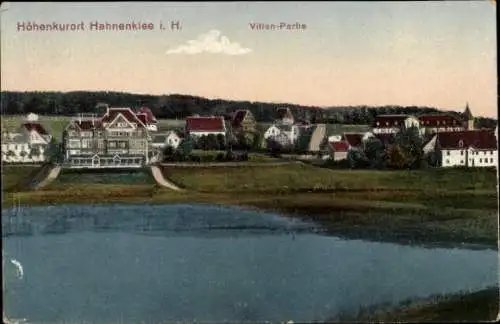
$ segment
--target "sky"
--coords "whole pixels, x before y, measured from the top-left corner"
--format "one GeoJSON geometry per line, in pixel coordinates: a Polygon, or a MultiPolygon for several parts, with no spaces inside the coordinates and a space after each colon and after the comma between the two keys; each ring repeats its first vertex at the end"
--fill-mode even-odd
{"type": "Polygon", "coordinates": [[[492,1],[418,2],[218,2],[197,3],[193,2],[25,3],[1,3],[1,89],[15,91],[72,91],[76,90],[119,91],[148,94],[188,94],[214,98],[321,106],[366,105],[408,105],[430,106],[445,110],[463,110],[467,101],[474,115],[497,118],[496,9],[492,1]],[[90,25],[97,24],[144,24],[151,29],[131,30],[97,30],[90,25]],[[28,30],[34,25],[68,24],[68,30],[28,30]],[[283,24],[284,28],[271,30],[256,27],[260,24],[283,24]],[[180,28],[171,28],[173,22],[177,22],[180,28]]]}

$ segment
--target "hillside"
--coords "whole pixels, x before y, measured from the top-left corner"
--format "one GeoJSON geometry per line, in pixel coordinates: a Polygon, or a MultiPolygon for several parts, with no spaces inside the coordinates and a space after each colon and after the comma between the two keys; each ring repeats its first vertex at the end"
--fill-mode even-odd
{"type": "MultiPolygon", "coordinates": [[[[46,115],[73,115],[80,112],[93,112],[97,103],[106,103],[112,106],[125,106],[134,108],[144,105],[149,106],[158,119],[182,119],[192,114],[209,115],[224,115],[239,109],[249,109],[259,122],[273,122],[277,108],[284,107],[289,107],[295,117],[309,120],[313,122],[366,125],[371,123],[376,116],[382,114],[439,114],[446,113],[434,107],[412,107],[392,106],[372,107],[366,106],[347,106],[326,107],[304,106],[292,104],[283,104],[215,99],[210,99],[194,96],[177,94],[163,95],[149,95],[115,92],[89,92],[85,91],[67,92],[22,92],[2,91],[1,96],[1,111],[3,115],[24,114],[30,112],[46,115]]],[[[478,127],[494,127],[497,123],[493,118],[477,118],[478,127]]],[[[447,112],[457,114],[462,111],[462,107],[456,107],[460,112],[447,112]]]]}

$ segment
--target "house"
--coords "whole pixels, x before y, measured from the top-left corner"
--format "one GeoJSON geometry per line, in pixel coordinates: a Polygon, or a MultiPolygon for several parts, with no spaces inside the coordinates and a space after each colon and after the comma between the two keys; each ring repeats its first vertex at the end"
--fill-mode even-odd
{"type": "Polygon", "coordinates": [[[41,124],[34,122],[28,122],[22,124],[18,132],[11,133],[7,132],[2,133],[2,146],[1,144],[2,158],[2,162],[21,163],[37,163],[49,161],[50,157],[51,141],[52,137],[41,124]]]}
{"type": "Polygon", "coordinates": [[[420,129],[420,121],[416,117],[408,115],[380,115],[375,117],[375,119],[372,125],[372,134],[389,133],[397,133],[402,130],[412,127],[416,127],[420,129]]]}
{"type": "Polygon", "coordinates": [[[364,145],[367,138],[364,133],[344,133],[343,137],[343,141],[346,141],[349,146],[350,151],[351,150],[358,151],[363,151],[364,149],[364,145]]]}
{"type": "Polygon", "coordinates": [[[482,130],[475,130],[455,132],[451,132],[437,133],[429,142],[425,144],[423,149],[425,153],[438,153],[439,160],[441,167],[454,167],[458,166],[479,167],[493,167],[497,166],[498,156],[498,150],[497,139],[493,130],[488,129],[482,130]]]}
{"type": "Polygon", "coordinates": [[[285,124],[274,124],[269,127],[265,132],[263,136],[266,141],[272,140],[285,143],[288,145],[295,145],[299,137],[300,133],[299,127],[297,125],[285,124]],[[285,141],[285,137],[287,138],[285,141]]]}
{"type": "Polygon", "coordinates": [[[182,139],[181,138],[177,133],[173,131],[169,131],[168,133],[160,134],[157,133],[152,136],[152,145],[153,149],[159,150],[163,150],[164,148],[169,147],[173,148],[174,150],[177,149],[182,139]]]}
{"type": "Polygon", "coordinates": [[[142,114],[138,115],[130,108],[108,108],[104,116],[88,115],[81,115],[72,119],[63,132],[63,144],[65,152],[65,162],[72,167],[138,167],[149,162],[151,138],[145,123],[146,116],[142,114]]]}
{"type": "Polygon", "coordinates": [[[275,123],[277,124],[281,124],[290,125],[294,124],[294,118],[290,108],[279,108],[276,110],[275,123]]]}
{"type": "Polygon", "coordinates": [[[217,136],[219,135],[226,136],[227,129],[225,121],[223,117],[205,116],[193,116],[191,117],[187,117],[186,120],[185,133],[195,138],[199,138],[204,136],[213,135],[217,136]]]}
{"type": "Polygon", "coordinates": [[[339,140],[341,141],[335,141],[329,142],[329,154],[330,158],[334,161],[346,160],[348,157],[348,153],[350,149],[350,146],[348,142],[344,140],[339,140]]]}
{"type": "Polygon", "coordinates": [[[33,113],[29,113],[25,118],[26,121],[30,122],[34,122],[38,121],[38,115],[33,113]]]}
{"type": "Polygon", "coordinates": [[[146,126],[147,129],[151,132],[156,132],[158,129],[158,121],[151,111],[148,107],[142,106],[136,114],[146,126]]]}
{"type": "Polygon", "coordinates": [[[418,117],[419,122],[421,127],[426,135],[431,135],[435,133],[442,132],[454,132],[461,131],[465,130],[464,126],[461,120],[451,115],[423,115],[418,117]]]}
{"type": "Polygon", "coordinates": [[[243,132],[255,132],[257,123],[251,111],[247,110],[237,110],[233,115],[231,121],[231,126],[234,133],[243,132]]]}

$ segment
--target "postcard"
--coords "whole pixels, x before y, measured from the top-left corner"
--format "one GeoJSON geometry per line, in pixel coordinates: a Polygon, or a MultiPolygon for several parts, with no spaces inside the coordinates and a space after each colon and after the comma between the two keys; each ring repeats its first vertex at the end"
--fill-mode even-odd
{"type": "Polygon", "coordinates": [[[336,322],[491,321],[498,316],[498,125],[496,5],[495,1],[319,2],[234,2],[5,2],[1,4],[1,126],[3,318],[6,323],[316,323],[336,322]]]}

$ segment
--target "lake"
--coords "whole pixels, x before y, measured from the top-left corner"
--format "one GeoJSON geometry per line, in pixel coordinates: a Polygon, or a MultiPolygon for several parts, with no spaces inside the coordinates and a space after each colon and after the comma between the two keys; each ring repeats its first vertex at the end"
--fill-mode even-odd
{"type": "Polygon", "coordinates": [[[480,290],[498,283],[498,251],[421,247],[343,239],[325,235],[321,226],[267,213],[205,205],[68,205],[24,208],[18,215],[12,210],[2,210],[2,225],[4,256],[4,309],[7,317],[38,323],[74,322],[111,323],[154,323],[174,321],[196,322],[246,322],[281,321],[308,322],[331,318],[340,313],[355,314],[362,307],[384,303],[396,304],[406,299],[425,297],[433,294],[480,290]],[[22,264],[23,275],[18,274],[12,259],[22,264]]]}

